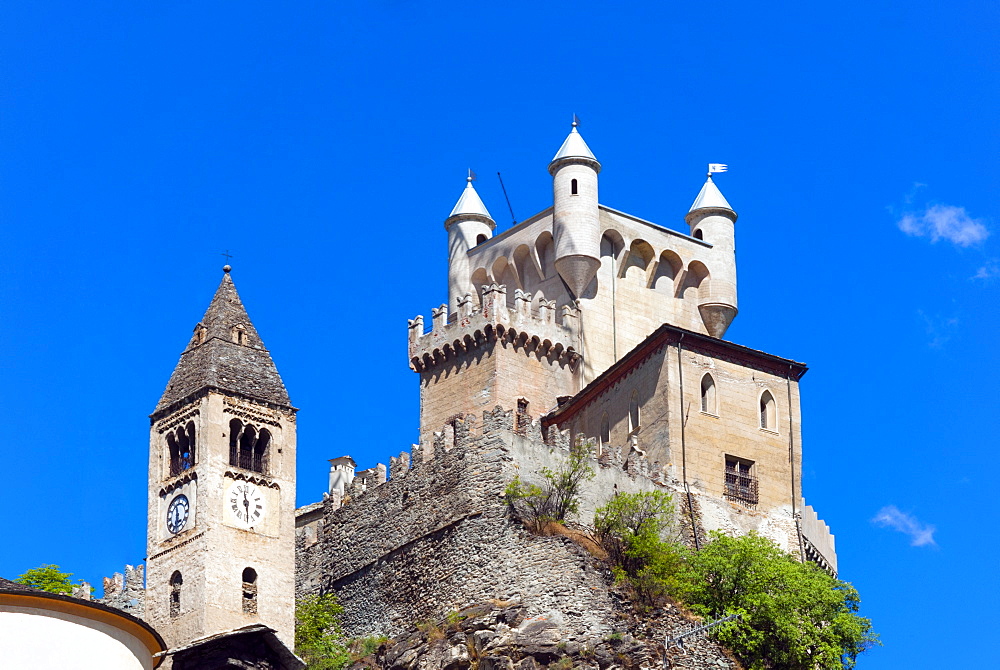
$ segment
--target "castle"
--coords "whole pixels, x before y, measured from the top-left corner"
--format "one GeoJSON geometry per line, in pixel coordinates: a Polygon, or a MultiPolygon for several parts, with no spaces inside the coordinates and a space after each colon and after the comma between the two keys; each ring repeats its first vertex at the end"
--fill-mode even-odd
{"type": "Polygon", "coordinates": [[[429,332],[421,315],[409,322],[409,362],[420,383],[420,442],[383,465],[359,472],[349,455],[330,460],[330,487],[320,502],[295,510],[296,410],[236,291],[228,267],[204,317],[198,324],[151,418],[145,619],[164,637],[176,668],[209,667],[204,659],[252,648],[270,664],[239,667],[291,667],[295,595],[333,591],[345,607],[344,626],[349,636],[400,634],[417,621],[489,599],[523,602],[529,613],[557,622],[564,640],[586,640],[611,631],[609,594],[584,551],[562,538],[532,536],[512,518],[502,491],[515,476],[536,481],[542,468],[559,466],[572,442],[592,442],[596,478],[586,485],[578,518],[584,522],[616,492],[664,490],[673,494],[687,541],[698,546],[710,530],[762,533],[795,555],[836,572],[833,535],[802,498],[799,382],[807,366],[722,339],[738,311],[734,211],[709,175],[685,218],[686,232],[674,231],[599,203],[600,164],[574,125],[548,167],[553,183],[553,206],[495,236],[496,223],[469,180],[445,224],[448,249],[448,301],[432,311],[429,332]]]}

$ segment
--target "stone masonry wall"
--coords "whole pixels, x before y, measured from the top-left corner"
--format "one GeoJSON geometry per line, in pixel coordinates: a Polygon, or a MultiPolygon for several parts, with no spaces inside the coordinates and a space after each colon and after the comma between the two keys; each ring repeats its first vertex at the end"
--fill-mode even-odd
{"type": "MultiPolygon", "coordinates": [[[[532,536],[510,516],[502,495],[506,485],[517,473],[530,481],[540,467],[557,465],[568,451],[568,436],[554,433],[552,445],[542,441],[538,426],[521,420],[515,430],[513,413],[498,409],[484,413],[481,429],[472,416],[456,422],[453,434],[438,434],[430,453],[414,454],[412,470],[408,458],[393,459],[390,481],[350,498],[340,507],[335,497],[326,501],[320,540],[308,547],[302,537],[298,546],[298,594],[335,591],[345,609],[343,620],[347,636],[398,635],[420,621],[440,618],[453,610],[489,600],[521,602],[531,616],[557,617],[564,639],[582,641],[601,638],[611,632],[613,609],[604,579],[585,550],[565,538],[532,536]]],[[[618,466],[594,464],[598,474],[585,498],[591,502],[623,490],[648,490],[659,485],[640,473],[649,472],[649,465],[634,458],[626,462],[631,474],[618,466]]]]}

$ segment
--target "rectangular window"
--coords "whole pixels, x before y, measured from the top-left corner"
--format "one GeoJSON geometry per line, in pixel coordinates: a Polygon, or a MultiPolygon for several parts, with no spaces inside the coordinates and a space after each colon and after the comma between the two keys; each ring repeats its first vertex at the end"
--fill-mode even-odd
{"type": "Polygon", "coordinates": [[[753,461],[727,455],[725,462],[725,497],[729,500],[734,501],[749,507],[754,507],[758,502],[758,482],[753,461]]]}

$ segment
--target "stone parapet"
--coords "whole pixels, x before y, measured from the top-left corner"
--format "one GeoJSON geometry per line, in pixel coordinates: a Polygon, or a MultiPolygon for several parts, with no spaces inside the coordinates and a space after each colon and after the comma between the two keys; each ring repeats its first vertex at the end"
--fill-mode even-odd
{"type": "Polygon", "coordinates": [[[458,312],[451,322],[446,304],[432,310],[432,327],[430,332],[424,333],[424,319],[421,314],[409,322],[409,356],[411,369],[420,372],[434,368],[461,353],[472,350],[498,338],[503,338],[536,348],[543,355],[575,362],[580,356],[580,328],[579,308],[569,305],[562,306],[557,317],[556,301],[539,300],[533,311],[532,294],[515,289],[514,308],[507,307],[507,288],[504,284],[483,285],[481,306],[477,309],[470,293],[458,300],[458,312]]]}
{"type": "MultiPolygon", "coordinates": [[[[538,481],[544,468],[557,469],[568,457],[569,435],[551,426],[543,437],[542,424],[519,412],[498,407],[479,416],[459,416],[433,435],[433,441],[390,459],[389,481],[359,490],[343,501],[332,496],[323,501],[323,518],[315,542],[300,538],[297,550],[297,594],[335,592],[345,609],[343,623],[348,636],[398,635],[418,621],[442,617],[449,611],[490,599],[519,601],[533,617],[557,610],[564,619],[561,635],[581,640],[600,639],[611,632],[613,609],[602,578],[583,549],[561,537],[537,537],[527,533],[513,517],[504,497],[505,488],[516,475],[527,481],[538,481]]],[[[591,455],[596,477],[584,490],[579,519],[589,522],[594,510],[617,491],[655,490],[657,465],[649,465],[640,454],[622,454],[623,448],[605,456],[591,455]]]]}
{"type": "Polygon", "coordinates": [[[800,525],[806,558],[816,563],[832,574],[837,575],[837,560],[835,548],[835,539],[826,522],[820,519],[814,509],[800,499],[800,525]]]}
{"type": "MultiPolygon", "coordinates": [[[[97,601],[103,604],[120,610],[143,619],[145,607],[144,565],[140,564],[134,567],[130,565],[125,565],[125,574],[116,573],[111,577],[104,577],[103,582],[103,597],[97,601]]],[[[90,600],[90,585],[85,583],[79,592],[74,588],[73,596],[90,600]]]]}

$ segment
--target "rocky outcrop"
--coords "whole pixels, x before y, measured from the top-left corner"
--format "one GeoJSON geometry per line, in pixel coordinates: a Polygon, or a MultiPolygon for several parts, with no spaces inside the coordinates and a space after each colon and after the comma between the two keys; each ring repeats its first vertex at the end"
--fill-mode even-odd
{"type": "Polygon", "coordinates": [[[529,616],[525,607],[515,603],[484,603],[452,613],[445,621],[418,624],[416,631],[385,643],[374,654],[355,663],[352,669],[399,670],[536,670],[541,668],[607,670],[634,670],[658,668],[739,669],[739,665],[726,651],[711,641],[703,639],[686,642],[683,648],[674,646],[665,651],[663,642],[672,632],[690,626],[691,621],[673,606],[658,610],[650,615],[640,615],[633,611],[627,601],[619,600],[616,629],[603,639],[587,644],[565,640],[561,632],[563,628],[562,613],[555,611],[538,616],[529,616]]]}

